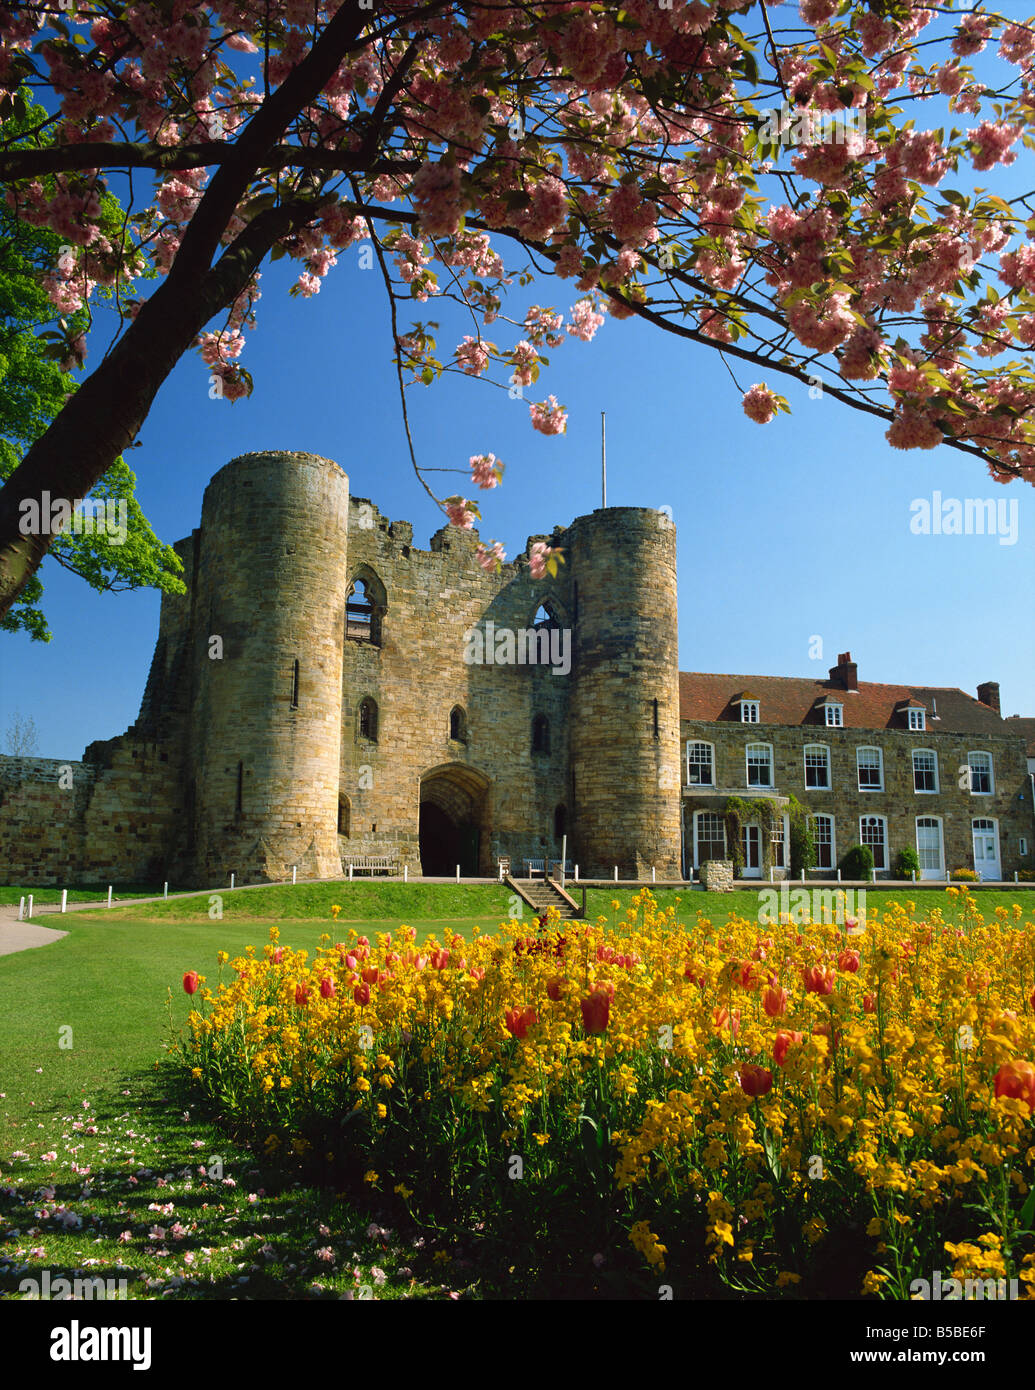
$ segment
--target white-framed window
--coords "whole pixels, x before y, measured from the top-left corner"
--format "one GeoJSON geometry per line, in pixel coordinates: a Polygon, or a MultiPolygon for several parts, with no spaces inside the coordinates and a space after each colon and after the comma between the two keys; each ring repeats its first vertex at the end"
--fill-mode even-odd
{"type": "Polygon", "coordinates": [[[886,818],[881,816],[865,816],[860,818],[860,842],[871,850],[875,870],[887,870],[887,831],[886,818]]]}
{"type": "Polygon", "coordinates": [[[972,794],[988,795],[994,792],[992,757],[989,753],[981,751],[973,751],[968,753],[969,783],[969,789],[972,794]]]}
{"type": "Polygon", "coordinates": [[[825,707],[825,722],[827,727],[843,727],[843,705],[828,703],[825,707]]]}
{"type": "Polygon", "coordinates": [[[937,755],[933,750],[925,749],[913,749],[912,753],[914,788],[915,793],[937,793],[939,789],[938,784],[938,774],[937,755]]]}
{"type": "Polygon", "coordinates": [[[804,750],[805,786],[810,789],[830,789],[831,784],[829,747],[822,745],[807,745],[804,750]]]}
{"type": "Polygon", "coordinates": [[[686,748],[686,780],[688,786],[714,786],[714,749],[712,744],[701,742],[688,742],[686,748]]]}
{"type": "Polygon", "coordinates": [[[773,753],[770,745],[752,744],[746,748],[747,787],[773,787],[773,753]]]}
{"type": "Polygon", "coordinates": [[[870,747],[862,747],[857,750],[858,787],[860,791],[883,791],[883,778],[882,755],[880,748],[870,747]]]}
{"type": "Polygon", "coordinates": [[[1022,857],[1026,857],[1028,853],[1028,843],[1026,837],[1020,837],[1019,842],[1019,853],[1022,857]]]}
{"type": "Polygon", "coordinates": [[[817,868],[832,870],[835,866],[835,821],[832,815],[817,814],[811,817],[817,868]]]}
{"type": "Polygon", "coordinates": [[[919,860],[922,878],[931,878],[938,877],[944,872],[942,830],[941,818],[925,816],[916,818],[916,847],[919,860]]]}
{"type": "Polygon", "coordinates": [[[741,722],[748,723],[758,723],[760,719],[760,702],[755,700],[740,700],[741,722]]]}
{"type": "Polygon", "coordinates": [[[926,731],[926,710],[915,708],[908,709],[908,717],[909,729],[912,731],[926,731]]]}
{"type": "Polygon", "coordinates": [[[779,821],[773,823],[770,834],[770,862],[774,868],[786,868],[786,837],[785,822],[782,817],[779,821]]]}
{"type": "Polygon", "coordinates": [[[725,818],[715,812],[695,812],[694,820],[695,867],[699,867],[708,860],[727,859],[725,818]]]}

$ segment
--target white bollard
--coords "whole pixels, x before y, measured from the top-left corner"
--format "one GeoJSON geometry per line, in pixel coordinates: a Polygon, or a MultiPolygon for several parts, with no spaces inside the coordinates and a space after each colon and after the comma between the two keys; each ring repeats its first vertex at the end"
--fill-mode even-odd
{"type": "Polygon", "coordinates": [[[404,878],[404,882],[408,882],[408,865],[404,865],[404,872],[403,876],[404,878]]]}
{"type": "Polygon", "coordinates": [[[169,886],[166,880],[163,887],[163,897],[167,899],[168,897],[168,888],[169,886]]]}
{"type": "MultiPolygon", "coordinates": [[[[112,906],[112,894],[113,890],[111,885],[109,885],[108,892],[107,907],[110,909],[112,906]]],[[[31,904],[31,898],[30,901],[31,904]]]]}
{"type": "Polygon", "coordinates": [[[769,874],[769,880],[771,883],[775,881],[774,878],[774,868],[771,864],[769,874]]]}
{"type": "Polygon", "coordinates": [[[805,870],[802,868],[800,878],[803,884],[805,880],[805,870]]]}
{"type": "Polygon", "coordinates": [[[18,921],[23,920],[23,916],[25,905],[25,897],[23,894],[20,899],[18,914],[18,921]]]}
{"type": "Polygon", "coordinates": [[[574,868],[574,881],[577,883],[579,880],[579,866],[577,863],[574,868]]]}
{"type": "Polygon", "coordinates": [[[292,869],[292,883],[294,886],[297,882],[297,864],[292,869]]]}
{"type": "Polygon", "coordinates": [[[911,878],[914,885],[916,881],[916,871],[911,869],[911,878]]]}
{"type": "Polygon", "coordinates": [[[460,867],[459,863],[456,867],[456,882],[459,883],[460,881],[460,867]]]}
{"type": "Polygon", "coordinates": [[[350,862],[348,869],[348,878],[350,882],[353,880],[353,866],[350,862]]]}
{"type": "Polygon", "coordinates": [[[67,912],[67,889],[63,889],[62,892],[60,912],[63,914],[67,912]]]}
{"type": "Polygon", "coordinates": [[[230,876],[230,885],[231,891],[234,887],[235,883],[235,874],[232,872],[230,876]]]}
{"type": "Polygon", "coordinates": [[[618,868],[616,864],[614,867],[614,881],[618,883],[618,868]]]}
{"type": "Polygon", "coordinates": [[[33,895],[30,894],[28,897],[28,905],[27,920],[31,919],[33,912],[33,895]]]}
{"type": "Polygon", "coordinates": [[[837,880],[839,884],[841,881],[841,870],[839,867],[837,870],[837,880]]]}
{"type": "Polygon", "coordinates": [[[1019,877],[1018,872],[1019,871],[1015,870],[1014,878],[1014,882],[1017,883],[1019,882],[1019,877]]]}
{"type": "Polygon", "coordinates": [[[656,883],[656,873],[655,866],[652,866],[652,883],[656,883]]]}

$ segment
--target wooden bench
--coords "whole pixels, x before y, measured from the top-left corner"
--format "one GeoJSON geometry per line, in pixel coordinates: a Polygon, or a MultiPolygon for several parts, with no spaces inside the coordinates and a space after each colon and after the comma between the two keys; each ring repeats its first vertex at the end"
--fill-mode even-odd
{"type": "Polygon", "coordinates": [[[546,861],[541,857],[536,859],[525,859],[524,862],[526,870],[526,875],[531,878],[538,874],[546,875],[546,861]]]}
{"type": "Polygon", "coordinates": [[[343,861],[343,869],[347,875],[350,871],[359,872],[364,872],[372,874],[380,872],[398,876],[399,870],[398,860],[390,856],[364,856],[343,861]]]}
{"type": "MultiPolygon", "coordinates": [[[[554,875],[562,869],[562,864],[560,860],[548,861],[548,868],[553,870],[554,875]]],[[[565,877],[570,877],[572,873],[572,861],[564,861],[563,868],[563,873],[565,877]]]]}

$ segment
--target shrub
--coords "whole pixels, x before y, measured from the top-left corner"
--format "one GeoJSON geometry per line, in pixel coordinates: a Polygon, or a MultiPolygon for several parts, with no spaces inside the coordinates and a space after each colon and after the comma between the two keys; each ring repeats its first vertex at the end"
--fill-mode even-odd
{"type": "Polygon", "coordinates": [[[841,860],[839,865],[843,877],[850,880],[861,880],[870,881],[873,874],[873,856],[869,847],[861,844],[855,844],[847,851],[841,860]]]}
{"type": "Polygon", "coordinates": [[[907,846],[900,851],[896,859],[895,868],[895,873],[898,878],[911,879],[915,873],[917,881],[921,876],[921,868],[919,858],[915,849],[907,846]]]}
{"type": "Polygon", "coordinates": [[[979,880],[979,876],[977,872],[971,869],[965,868],[952,869],[949,877],[953,880],[970,882],[979,880]]]}

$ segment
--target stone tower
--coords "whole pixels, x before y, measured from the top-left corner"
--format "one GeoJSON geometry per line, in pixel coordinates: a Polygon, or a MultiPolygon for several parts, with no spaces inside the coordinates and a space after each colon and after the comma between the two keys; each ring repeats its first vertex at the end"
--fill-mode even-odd
{"type": "Polygon", "coordinates": [[[639,508],[607,508],[575,520],[569,529],[577,653],[572,674],[570,740],[574,793],[575,855],[585,876],[609,877],[615,864],[621,877],[649,877],[652,865],[660,877],[681,877],[677,607],[675,526],[664,512],[639,508]]]}
{"type": "Polygon", "coordinates": [[[336,837],[341,736],[342,650],[346,598],[349,485],[347,475],[332,461],[308,453],[266,452],[240,455],[216,474],[205,491],[192,618],[193,672],[189,722],[184,855],[202,881],[217,883],[234,871],[238,882],[288,878],[295,863],[303,877],[329,877],[341,874],[336,837]]]}

